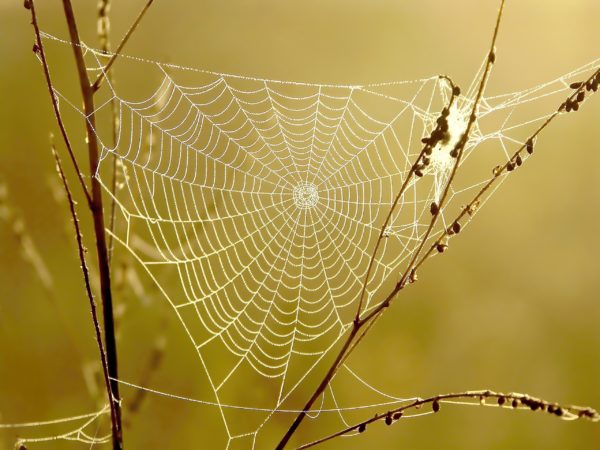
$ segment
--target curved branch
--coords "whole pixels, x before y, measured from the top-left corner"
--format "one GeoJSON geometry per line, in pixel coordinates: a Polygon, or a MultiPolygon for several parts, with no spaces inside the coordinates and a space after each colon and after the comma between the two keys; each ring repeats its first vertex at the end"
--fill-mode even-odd
{"type": "MultiPolygon", "coordinates": [[[[478,107],[488,80],[491,68],[495,61],[495,46],[506,0],[501,0],[500,7],[498,12],[485,68],[467,125],[466,129],[454,148],[451,154],[456,160],[440,200],[439,206],[432,210],[432,218],[426,233],[410,261],[404,274],[386,298],[364,318],[360,317],[363,296],[368,278],[361,292],[358,310],[350,333],[323,379],[303,408],[302,412],[298,414],[276,448],[278,450],[283,450],[315,402],[332,380],[340,365],[349,356],[349,351],[357,347],[353,345],[354,339],[359,335],[361,340],[365,334],[358,334],[362,327],[372,321],[376,321],[390,304],[392,300],[412,277],[414,273],[413,266],[424,246],[439,216],[459,166],[462,155],[472,127],[477,118],[478,107]]],[[[423,141],[426,149],[428,145],[435,145],[440,138],[437,127],[429,138],[423,141]]],[[[441,115],[442,123],[448,114],[445,109],[441,115]]],[[[397,201],[393,205],[387,220],[390,218],[397,201]]],[[[376,255],[376,248],[370,263],[372,265],[376,255]]],[[[419,175],[415,167],[414,173],[419,175]]],[[[380,236],[384,235],[382,229],[380,236]]],[[[378,240],[376,247],[380,246],[378,240]]],[[[452,100],[455,94],[454,89],[452,100]]]]}
{"type": "Polygon", "coordinates": [[[517,410],[525,410],[545,412],[565,420],[587,419],[596,422],[600,421],[600,415],[594,408],[569,405],[563,405],[524,394],[514,393],[503,393],[486,390],[477,390],[457,393],[442,394],[422,399],[418,399],[402,406],[376,415],[364,421],[357,423],[335,433],[301,446],[298,450],[308,449],[337,437],[354,432],[363,433],[371,423],[381,421],[389,426],[405,417],[412,417],[406,412],[417,411],[431,404],[431,409],[426,413],[416,413],[411,416],[440,412],[442,404],[447,403],[474,406],[486,406],[517,410]],[[493,399],[493,403],[486,402],[493,399]]]}

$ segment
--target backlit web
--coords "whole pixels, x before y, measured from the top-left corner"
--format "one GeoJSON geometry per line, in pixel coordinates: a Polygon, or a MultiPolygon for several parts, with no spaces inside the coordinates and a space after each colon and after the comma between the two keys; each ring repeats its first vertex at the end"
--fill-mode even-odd
{"type": "MultiPolygon", "coordinates": [[[[437,76],[413,81],[359,85],[331,85],[276,81],[208,72],[124,56],[122,70],[137,70],[157,81],[149,96],[134,100],[107,83],[107,101],[98,106],[98,114],[106,113],[110,100],[116,101],[119,123],[116,146],[98,129],[103,154],[98,176],[110,196],[112,158],[116,156],[120,175],[115,199],[119,216],[113,240],[132,254],[164,294],[197,352],[213,395],[201,402],[214,405],[221,414],[229,446],[236,438],[249,437],[254,447],[259,432],[276,412],[299,410],[306,399],[295,394],[306,382],[313,386],[331,350],[352,324],[370,256],[392,202],[422,146],[421,139],[429,135],[442,108],[448,103],[452,88],[447,79],[437,76]],[[242,376],[271,386],[271,396],[247,398],[229,388],[233,380],[242,376]],[[229,420],[230,408],[244,408],[254,417],[245,424],[229,420]]],[[[485,97],[456,181],[437,229],[448,226],[458,211],[492,175],[492,167],[503,163],[539,123],[552,113],[566,93],[570,82],[596,65],[597,61],[551,81],[517,93],[485,97]]],[[[367,288],[365,310],[373,309],[404,268],[429,224],[431,203],[438,200],[454,161],[449,154],[465,127],[477,85],[466,86],[449,115],[450,140],[435,147],[430,167],[410,184],[384,234],[385,238],[367,288]]],[[[405,400],[379,391],[346,366],[339,376],[346,376],[371,392],[374,405],[405,400]]],[[[358,406],[338,404],[333,388],[326,392],[319,407],[340,416],[358,406]]],[[[107,57],[86,47],[88,65],[101,72],[107,57]]],[[[58,91],[61,102],[71,102],[58,91]]]]}

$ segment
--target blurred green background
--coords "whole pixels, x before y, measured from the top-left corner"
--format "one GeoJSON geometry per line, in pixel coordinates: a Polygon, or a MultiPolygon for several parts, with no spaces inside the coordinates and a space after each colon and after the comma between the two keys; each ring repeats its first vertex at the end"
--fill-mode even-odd
{"type": "MultiPolygon", "coordinates": [[[[472,227],[453,244],[451,253],[428,264],[417,282],[379,324],[353,359],[358,371],[384,391],[406,396],[424,396],[451,391],[481,388],[525,392],[556,401],[600,407],[600,279],[598,266],[600,217],[600,98],[592,98],[579,113],[560,118],[541,138],[535,160],[513,175],[478,215],[472,227]]],[[[101,400],[95,345],[69,220],[48,146],[48,132],[57,132],[40,68],[32,53],[33,33],[21,1],[0,0],[0,87],[0,182],[3,201],[0,225],[0,424],[52,419],[97,410],[101,400]],[[38,253],[48,271],[45,279],[27,258],[38,253]]],[[[487,48],[498,4],[496,0],[419,1],[368,0],[210,1],[157,0],[127,48],[127,53],[184,65],[269,78],[338,83],[415,79],[445,72],[464,86],[471,80],[487,48]]],[[[568,423],[539,414],[447,406],[442,413],[390,427],[372,426],[364,437],[335,440],[322,448],[501,449],[600,449],[600,425],[582,422],[568,423]]],[[[596,0],[551,1],[509,0],[498,45],[498,60],[488,93],[495,94],[523,89],[554,78],[598,57],[600,3],[596,0]]],[[[128,264],[115,275],[118,303],[120,370],[123,378],[192,398],[207,398],[197,358],[169,308],[137,267],[128,264]],[[146,370],[153,351],[167,342],[158,367],[146,370]]],[[[136,411],[124,410],[127,449],[221,448],[225,434],[215,408],[148,395],[136,411]]],[[[41,28],[58,36],[67,36],[60,1],[38,1],[41,28]]],[[[112,40],[119,40],[143,3],[139,1],[114,2],[112,13],[112,40]]],[[[83,40],[95,44],[96,17],[94,1],[74,1],[83,40]]],[[[0,449],[11,449],[17,437],[54,435],[71,429],[65,426],[0,431],[0,449]]],[[[74,67],[68,53],[51,63],[54,78],[74,94],[74,67]]],[[[78,156],[86,161],[79,122],[70,121],[78,156]]],[[[58,441],[45,444],[30,444],[30,448],[86,448],[84,444],[58,441]]],[[[299,434],[303,441],[323,433],[318,421],[306,425],[299,434]]],[[[282,417],[269,432],[281,434],[290,418],[282,417]]],[[[140,394],[133,389],[122,388],[126,403],[140,394]]],[[[88,241],[91,235],[84,208],[80,212],[88,241]]],[[[247,448],[248,442],[239,441],[232,448],[247,448]]],[[[273,442],[274,433],[260,442],[273,442]]]]}

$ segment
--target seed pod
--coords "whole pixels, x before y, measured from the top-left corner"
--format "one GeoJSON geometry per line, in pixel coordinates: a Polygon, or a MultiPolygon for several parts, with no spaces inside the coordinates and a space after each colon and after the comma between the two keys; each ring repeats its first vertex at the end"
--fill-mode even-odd
{"type": "Polygon", "coordinates": [[[432,405],[432,409],[434,413],[437,413],[440,409],[440,405],[438,400],[437,399],[433,401],[432,405]]]}
{"type": "Polygon", "coordinates": [[[455,148],[450,152],[450,156],[454,158],[457,158],[458,156],[458,152],[457,148],[455,148]]]}
{"type": "Polygon", "coordinates": [[[430,211],[432,215],[436,215],[439,211],[439,207],[436,202],[432,202],[430,207],[430,211]]]}
{"type": "Polygon", "coordinates": [[[523,162],[521,156],[519,155],[518,154],[515,161],[517,166],[521,166],[523,162]]]}
{"type": "Polygon", "coordinates": [[[494,64],[496,60],[496,56],[495,51],[491,51],[489,54],[489,59],[490,63],[494,64]]]}
{"type": "Polygon", "coordinates": [[[29,0],[24,0],[24,1],[23,5],[25,9],[30,10],[31,8],[31,1],[29,0]]]}
{"type": "Polygon", "coordinates": [[[528,154],[532,154],[534,150],[533,140],[529,139],[526,144],[526,149],[528,154]]]}
{"type": "Polygon", "coordinates": [[[437,244],[436,245],[436,249],[439,253],[443,253],[446,250],[447,246],[447,245],[439,243],[437,244]]]}
{"type": "Polygon", "coordinates": [[[461,94],[461,90],[459,86],[454,86],[453,89],[452,94],[455,96],[459,96],[461,94]]]}
{"type": "Polygon", "coordinates": [[[575,82],[569,85],[571,86],[568,86],[572,89],[578,89],[584,84],[581,82],[575,82]]]}
{"type": "Polygon", "coordinates": [[[389,413],[387,416],[386,414],[385,421],[386,425],[388,425],[388,426],[392,424],[392,417],[389,413]]]}
{"type": "Polygon", "coordinates": [[[429,165],[431,161],[429,157],[424,156],[422,160],[424,165],[427,166],[429,165]]]}
{"type": "Polygon", "coordinates": [[[563,411],[561,407],[557,407],[556,409],[555,407],[554,413],[556,416],[561,417],[563,415],[563,411]]]}
{"type": "Polygon", "coordinates": [[[417,169],[418,170],[414,170],[416,171],[414,172],[417,177],[421,177],[423,176],[423,172],[422,171],[417,169]]]}
{"type": "Polygon", "coordinates": [[[402,417],[403,413],[401,412],[397,412],[393,415],[393,419],[395,420],[399,420],[402,417]]]}
{"type": "Polygon", "coordinates": [[[493,171],[493,175],[496,176],[500,175],[502,172],[502,166],[498,165],[494,167],[493,171]]]}
{"type": "Polygon", "coordinates": [[[577,96],[577,102],[581,102],[585,99],[585,95],[584,91],[580,91],[577,96]]]}
{"type": "Polygon", "coordinates": [[[511,172],[512,171],[513,171],[515,167],[513,162],[508,162],[506,166],[507,171],[511,172]]]}
{"type": "Polygon", "coordinates": [[[578,111],[579,107],[579,103],[575,102],[573,103],[572,104],[572,110],[574,111],[578,111]]]}
{"type": "Polygon", "coordinates": [[[429,144],[432,145],[434,145],[438,143],[443,137],[443,132],[441,129],[437,129],[433,131],[431,135],[429,144]]]}
{"type": "Polygon", "coordinates": [[[454,222],[452,226],[452,231],[456,234],[460,233],[461,229],[461,226],[459,222],[454,222]]]}
{"type": "Polygon", "coordinates": [[[588,80],[586,83],[586,89],[587,91],[591,91],[592,90],[593,78],[592,80],[588,80]]]}
{"type": "Polygon", "coordinates": [[[358,432],[361,433],[363,433],[366,429],[366,425],[365,423],[361,423],[358,428],[358,432]]]}
{"type": "Polygon", "coordinates": [[[518,400],[517,399],[513,399],[512,403],[512,407],[515,408],[517,408],[519,404],[518,400]]]}
{"type": "Polygon", "coordinates": [[[570,100],[567,100],[565,103],[565,110],[566,112],[570,112],[572,109],[572,104],[570,100]]]}
{"type": "Polygon", "coordinates": [[[504,405],[506,400],[504,396],[500,396],[497,401],[500,406],[504,405]]]}

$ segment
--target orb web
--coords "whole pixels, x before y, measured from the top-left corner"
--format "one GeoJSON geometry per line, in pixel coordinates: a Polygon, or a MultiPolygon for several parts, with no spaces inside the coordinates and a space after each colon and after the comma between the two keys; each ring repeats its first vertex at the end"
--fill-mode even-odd
{"type": "MultiPolygon", "coordinates": [[[[395,196],[422,147],[421,139],[431,132],[442,108],[446,107],[453,89],[445,78],[437,76],[413,81],[357,85],[312,84],[261,79],[197,70],[123,55],[123,61],[156,81],[150,95],[134,101],[107,83],[110,95],[97,111],[100,115],[111,100],[116,102],[119,128],[115,146],[97,130],[103,151],[97,177],[117,204],[119,224],[114,231],[114,241],[130,252],[162,291],[192,343],[210,384],[213,397],[202,401],[220,410],[228,441],[249,436],[254,447],[258,433],[276,412],[299,410],[303,403],[293,395],[326,361],[326,356],[351,325],[373,248],[395,196]],[[241,377],[273,384],[277,395],[251,400],[229,389],[232,379],[241,377]],[[263,414],[248,426],[228,420],[231,407],[263,414]],[[110,187],[110,167],[114,156],[120,169],[120,188],[113,194],[110,187]]],[[[523,143],[533,128],[551,114],[571,81],[597,64],[597,60],[559,78],[523,91],[485,97],[438,228],[446,228],[456,213],[490,177],[492,166],[504,163],[515,146],[523,143]]],[[[423,177],[413,179],[384,233],[384,243],[366,288],[365,311],[376,307],[390,282],[394,283],[420,242],[429,223],[431,203],[438,200],[453,166],[450,152],[465,129],[480,71],[449,112],[450,137],[435,147],[423,177]]],[[[380,391],[345,365],[344,373],[373,393],[373,406],[406,400],[380,391]]],[[[343,412],[357,407],[339,404],[331,387],[316,412],[336,412],[344,422],[343,412]]],[[[86,54],[96,71],[103,70],[107,56],[86,47],[86,54]]],[[[59,91],[58,98],[72,105],[59,91]]]]}
{"type": "Polygon", "coordinates": [[[318,190],[317,186],[313,183],[299,183],[293,190],[294,202],[297,208],[305,209],[309,209],[315,207],[318,201],[319,197],[318,190]]]}

